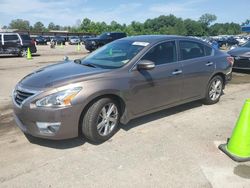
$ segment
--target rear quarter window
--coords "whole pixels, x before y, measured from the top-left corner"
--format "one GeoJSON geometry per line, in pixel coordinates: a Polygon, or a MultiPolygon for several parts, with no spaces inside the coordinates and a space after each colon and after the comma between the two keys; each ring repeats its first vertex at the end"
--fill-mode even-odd
{"type": "Polygon", "coordinates": [[[204,45],[205,52],[206,56],[211,56],[213,52],[213,49],[211,47],[204,45]]]}
{"type": "Polygon", "coordinates": [[[19,39],[17,35],[13,34],[11,35],[4,35],[4,41],[15,41],[19,39]]]}

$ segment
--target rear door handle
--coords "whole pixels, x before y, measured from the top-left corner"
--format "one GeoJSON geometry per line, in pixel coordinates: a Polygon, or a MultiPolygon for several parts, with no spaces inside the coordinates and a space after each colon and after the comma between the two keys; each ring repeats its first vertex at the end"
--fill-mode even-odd
{"type": "Polygon", "coordinates": [[[210,66],[214,64],[213,62],[210,62],[206,63],[206,66],[210,66]]]}
{"type": "Polygon", "coordinates": [[[172,75],[175,75],[182,74],[182,70],[174,70],[176,71],[172,72],[172,75]]]}

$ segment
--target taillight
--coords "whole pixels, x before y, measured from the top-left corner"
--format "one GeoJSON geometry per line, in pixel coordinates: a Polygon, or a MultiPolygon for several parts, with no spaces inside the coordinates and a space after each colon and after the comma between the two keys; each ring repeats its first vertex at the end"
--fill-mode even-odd
{"type": "Polygon", "coordinates": [[[231,57],[227,57],[227,61],[232,67],[234,63],[234,58],[230,56],[231,57]]]}

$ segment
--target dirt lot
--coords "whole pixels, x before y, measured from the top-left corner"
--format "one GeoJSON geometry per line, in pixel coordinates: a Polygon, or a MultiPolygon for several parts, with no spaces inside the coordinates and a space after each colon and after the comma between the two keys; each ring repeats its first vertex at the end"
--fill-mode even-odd
{"type": "Polygon", "coordinates": [[[235,72],[233,80],[226,88],[225,93],[218,104],[210,106],[202,105],[199,101],[166,110],[133,120],[127,126],[122,126],[120,131],[109,141],[100,145],[89,144],[81,138],[62,141],[49,141],[26,136],[16,127],[11,114],[10,95],[15,84],[24,76],[35,69],[51,64],[63,59],[63,55],[68,55],[70,59],[80,58],[87,53],[83,48],[79,53],[74,46],[67,46],[63,48],[49,49],[49,46],[43,46],[38,48],[39,55],[35,56],[29,61],[24,58],[8,57],[0,57],[0,183],[0,187],[219,187],[250,187],[250,162],[237,164],[216,148],[220,143],[224,143],[231,133],[245,99],[250,97],[250,73],[235,72]]]}

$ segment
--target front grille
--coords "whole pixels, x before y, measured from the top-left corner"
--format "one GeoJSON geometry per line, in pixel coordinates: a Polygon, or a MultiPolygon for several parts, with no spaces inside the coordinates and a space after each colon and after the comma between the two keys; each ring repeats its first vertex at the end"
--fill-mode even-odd
{"type": "Polygon", "coordinates": [[[15,102],[19,105],[21,105],[21,103],[29,97],[33,95],[34,95],[34,93],[26,92],[20,90],[16,90],[15,93],[14,98],[15,102]]]}
{"type": "Polygon", "coordinates": [[[250,68],[250,62],[249,58],[242,58],[237,60],[236,58],[234,61],[234,67],[243,68],[250,68]]]}

